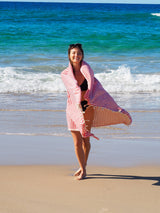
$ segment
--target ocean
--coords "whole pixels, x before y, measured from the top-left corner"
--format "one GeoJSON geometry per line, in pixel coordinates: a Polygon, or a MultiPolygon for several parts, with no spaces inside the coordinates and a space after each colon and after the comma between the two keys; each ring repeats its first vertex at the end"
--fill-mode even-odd
{"type": "Polygon", "coordinates": [[[69,44],[76,43],[80,43],[83,45],[85,56],[84,60],[88,62],[94,71],[96,77],[117,102],[121,106],[130,112],[133,118],[133,123],[132,127],[115,127],[99,128],[95,130],[99,136],[108,137],[128,138],[139,137],[160,138],[159,124],[160,102],[160,11],[160,5],[126,4],[106,4],[76,3],[50,3],[0,2],[0,113],[1,117],[0,124],[0,134],[39,135],[44,135],[71,136],[67,129],[65,116],[66,98],[66,93],[65,88],[61,80],[60,74],[68,65],[68,58],[67,51],[69,44]],[[143,128],[153,129],[150,135],[144,134],[143,128]]]}

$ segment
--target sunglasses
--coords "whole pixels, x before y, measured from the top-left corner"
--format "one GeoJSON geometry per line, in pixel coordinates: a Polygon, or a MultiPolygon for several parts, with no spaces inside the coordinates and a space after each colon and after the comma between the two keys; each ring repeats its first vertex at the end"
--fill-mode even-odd
{"type": "Polygon", "coordinates": [[[79,47],[77,48],[82,48],[82,45],[79,43],[75,43],[77,44],[70,44],[69,47],[72,48],[79,47]]]}

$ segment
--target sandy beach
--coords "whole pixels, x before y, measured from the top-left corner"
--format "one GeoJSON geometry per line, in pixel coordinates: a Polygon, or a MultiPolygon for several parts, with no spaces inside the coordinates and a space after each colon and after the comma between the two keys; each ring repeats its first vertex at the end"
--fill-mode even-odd
{"type": "Polygon", "coordinates": [[[84,212],[101,213],[152,213],[150,212],[158,213],[160,208],[160,189],[159,191],[160,183],[160,177],[159,175],[160,167],[153,167],[149,166],[125,168],[102,167],[88,166],[88,174],[86,179],[81,181],[74,180],[72,175],[73,171],[73,166],[0,166],[0,187],[1,191],[0,200],[0,212],[5,213],[45,213],[43,212],[52,213],[54,212],[59,213],[71,213],[75,212],[80,213],[84,212]]]}
{"type": "Polygon", "coordinates": [[[87,170],[87,178],[81,181],[75,180],[73,174],[76,170],[78,165],[74,153],[72,137],[40,136],[0,135],[0,160],[1,164],[0,169],[0,213],[49,213],[53,212],[60,213],[71,213],[75,212],[79,213],[83,212],[102,213],[158,213],[160,208],[160,172],[159,143],[155,141],[151,144],[149,141],[144,142],[131,139],[126,141],[118,139],[111,139],[107,141],[103,139],[99,142],[92,140],[92,149],[87,170]]]}

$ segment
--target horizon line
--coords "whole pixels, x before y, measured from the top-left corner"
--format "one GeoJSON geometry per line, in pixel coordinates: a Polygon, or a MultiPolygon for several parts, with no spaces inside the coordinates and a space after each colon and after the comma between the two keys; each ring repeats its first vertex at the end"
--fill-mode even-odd
{"type": "Polygon", "coordinates": [[[13,1],[15,0],[7,0],[5,1],[0,1],[0,3],[3,2],[9,2],[13,3],[11,2],[18,3],[73,3],[77,4],[75,3],[86,4],[123,4],[138,5],[154,5],[152,4],[156,5],[160,5],[160,3],[134,3],[118,2],[107,2],[109,3],[105,2],[107,3],[103,2],[77,2],[71,1],[65,2],[61,1],[61,2],[50,1],[44,0],[45,1],[41,0],[43,1],[38,1],[34,0],[36,1],[28,0],[29,1],[25,0],[26,1],[18,0],[13,1]]]}

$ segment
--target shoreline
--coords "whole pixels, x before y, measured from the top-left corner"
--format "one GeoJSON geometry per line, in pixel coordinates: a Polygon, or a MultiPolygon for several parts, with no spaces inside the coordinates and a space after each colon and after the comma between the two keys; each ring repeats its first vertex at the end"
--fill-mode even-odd
{"type": "MultiPolygon", "coordinates": [[[[39,136],[16,135],[0,135],[0,165],[74,165],[78,164],[74,151],[73,141],[72,137],[54,136],[45,136],[37,135],[39,136]]],[[[91,139],[91,150],[88,162],[88,165],[94,166],[129,167],[145,165],[151,165],[160,166],[160,158],[159,151],[160,147],[159,138],[114,138],[108,137],[110,138],[102,138],[98,141],[92,138],[91,139]]]]}

